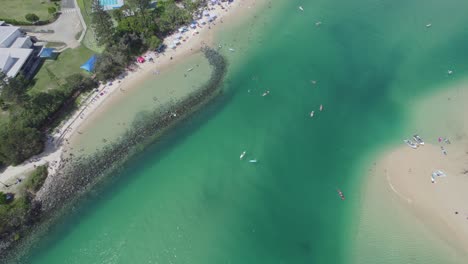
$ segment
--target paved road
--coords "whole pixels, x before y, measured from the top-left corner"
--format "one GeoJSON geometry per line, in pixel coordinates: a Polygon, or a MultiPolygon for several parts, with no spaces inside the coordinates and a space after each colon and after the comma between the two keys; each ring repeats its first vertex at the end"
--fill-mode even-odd
{"type": "Polygon", "coordinates": [[[75,8],[74,0],[62,0],[61,3],[61,5],[62,9],[71,8],[75,8]]]}
{"type": "MultiPolygon", "coordinates": [[[[29,32],[28,35],[35,36],[41,41],[64,42],[68,47],[73,48],[78,47],[80,44],[76,37],[78,33],[83,31],[79,16],[79,8],[62,8],[60,17],[54,22],[50,24],[42,26],[24,27],[29,29],[33,31],[46,30],[53,30],[55,33],[33,33],[29,32]]],[[[61,0],[64,1],[71,1],[69,0],[61,0]]]]}

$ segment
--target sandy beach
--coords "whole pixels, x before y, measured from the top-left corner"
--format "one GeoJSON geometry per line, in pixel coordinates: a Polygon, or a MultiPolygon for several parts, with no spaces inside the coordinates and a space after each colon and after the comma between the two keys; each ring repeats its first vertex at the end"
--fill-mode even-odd
{"type": "MultiPolygon", "coordinates": [[[[22,179],[37,166],[49,163],[49,175],[53,175],[60,166],[64,152],[68,152],[66,146],[77,136],[81,133],[80,129],[85,129],[86,123],[92,122],[94,117],[100,114],[120,100],[124,100],[126,93],[121,92],[137,89],[139,84],[153,75],[163,71],[169,67],[183,60],[192,54],[199,52],[203,45],[219,46],[213,42],[215,32],[225,26],[242,22],[243,16],[255,10],[264,3],[251,0],[238,0],[231,3],[224,2],[220,5],[209,5],[209,16],[218,16],[215,20],[204,25],[201,25],[182,34],[181,42],[175,49],[167,48],[165,52],[159,55],[154,52],[148,52],[142,56],[146,58],[146,62],[137,64],[134,70],[125,72],[120,78],[99,86],[98,91],[87,96],[77,111],[66,121],[59,126],[49,138],[46,143],[45,151],[18,166],[11,166],[5,169],[0,175],[0,182],[11,186],[0,185],[0,191],[15,191],[13,185],[18,179],[22,179]]],[[[177,32],[163,40],[169,47],[180,34],[177,32]]],[[[235,47],[219,47],[227,49],[235,47]]]]}
{"type": "MultiPolygon", "coordinates": [[[[452,249],[455,255],[465,256],[468,252],[468,194],[466,190],[468,186],[468,129],[467,125],[468,117],[464,114],[468,109],[465,103],[468,98],[468,83],[465,81],[423,99],[414,105],[413,115],[409,120],[407,139],[414,135],[409,132],[418,133],[425,140],[425,144],[414,149],[401,142],[401,146],[386,151],[375,161],[374,165],[370,170],[369,186],[364,188],[364,194],[365,199],[387,200],[379,205],[387,204],[389,212],[401,207],[405,209],[395,215],[389,215],[390,219],[381,216],[381,222],[397,222],[401,214],[407,214],[412,220],[408,226],[417,225],[435,237],[441,248],[447,245],[452,249]],[[431,176],[435,171],[441,171],[448,176],[431,176]]],[[[367,201],[362,208],[363,212],[371,210],[383,210],[377,205],[367,201]]],[[[363,214],[368,215],[373,214],[368,212],[363,214]]]]}

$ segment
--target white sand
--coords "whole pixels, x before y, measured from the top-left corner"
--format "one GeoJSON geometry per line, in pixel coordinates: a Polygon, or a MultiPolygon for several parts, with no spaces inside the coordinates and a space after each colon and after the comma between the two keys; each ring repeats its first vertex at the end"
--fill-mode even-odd
{"type": "MultiPolygon", "coordinates": [[[[161,70],[170,65],[183,59],[190,54],[199,51],[203,44],[213,45],[213,34],[225,24],[240,23],[246,12],[252,12],[267,1],[243,0],[235,0],[232,4],[222,3],[223,8],[219,5],[209,5],[209,14],[212,16],[216,15],[217,19],[211,23],[192,29],[182,34],[184,40],[175,50],[168,48],[163,55],[158,56],[153,52],[149,52],[144,55],[147,59],[154,58],[154,63],[147,61],[139,65],[138,69],[134,71],[128,71],[121,79],[114,80],[112,83],[104,84],[99,87],[99,92],[89,95],[87,99],[83,101],[78,111],[58,128],[51,137],[53,140],[48,141],[44,152],[32,158],[18,166],[10,166],[3,171],[0,175],[0,182],[8,184],[13,184],[17,178],[24,178],[26,174],[34,169],[34,167],[48,163],[50,175],[54,174],[59,166],[61,161],[61,157],[71,137],[75,133],[79,133],[78,129],[83,122],[98,112],[103,110],[104,101],[108,107],[112,105],[111,100],[117,100],[125,94],[115,91],[131,89],[138,87],[138,83],[146,79],[153,74],[157,70],[161,70]]],[[[176,33],[166,38],[163,42],[169,46],[175,38],[180,33],[176,33]]],[[[13,188],[6,188],[1,184],[0,191],[12,191],[13,188]]]]}
{"type": "Polygon", "coordinates": [[[370,188],[379,188],[387,186],[380,191],[380,196],[392,195],[395,201],[407,209],[407,213],[411,214],[416,220],[412,224],[422,224],[434,235],[439,238],[439,242],[454,249],[464,256],[468,251],[468,126],[467,104],[468,96],[468,82],[464,82],[425,99],[415,105],[415,113],[411,120],[409,129],[420,134],[428,143],[415,149],[408,147],[402,142],[400,146],[385,153],[377,162],[370,175],[377,183],[370,188]],[[435,170],[441,170],[446,173],[448,177],[436,177],[433,184],[431,176],[435,170]],[[448,138],[452,144],[437,141],[439,136],[448,138]],[[443,154],[441,147],[447,150],[447,155],[443,154]]]}

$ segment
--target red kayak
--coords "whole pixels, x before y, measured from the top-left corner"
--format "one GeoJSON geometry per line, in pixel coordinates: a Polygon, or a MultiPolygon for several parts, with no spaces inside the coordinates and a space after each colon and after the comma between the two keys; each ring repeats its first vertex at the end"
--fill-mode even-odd
{"type": "Polygon", "coordinates": [[[338,195],[340,196],[341,200],[345,200],[345,197],[343,193],[340,189],[337,189],[338,195]]]}

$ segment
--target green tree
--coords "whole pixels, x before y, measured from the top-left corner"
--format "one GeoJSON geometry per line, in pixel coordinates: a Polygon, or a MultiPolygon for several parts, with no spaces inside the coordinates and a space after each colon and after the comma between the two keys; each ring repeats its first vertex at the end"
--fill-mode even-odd
{"type": "Polygon", "coordinates": [[[37,129],[23,126],[22,124],[14,122],[9,122],[7,125],[0,128],[0,159],[3,163],[15,165],[19,164],[32,156],[40,153],[44,146],[41,133],[37,129]]]}
{"type": "Polygon", "coordinates": [[[136,12],[141,15],[144,16],[147,10],[150,8],[151,2],[150,0],[127,0],[126,2],[134,12],[136,12]]]}
{"type": "Polygon", "coordinates": [[[154,50],[163,42],[158,37],[153,35],[154,36],[148,37],[150,38],[145,39],[146,44],[150,50],[154,50]]]}
{"type": "Polygon", "coordinates": [[[162,3],[158,8],[156,12],[157,16],[156,21],[162,34],[166,34],[181,26],[190,22],[192,18],[191,13],[184,9],[178,7],[173,0],[171,0],[162,3]]]}
{"type": "Polygon", "coordinates": [[[29,13],[25,15],[26,20],[30,22],[34,23],[38,21],[39,21],[39,17],[35,14],[33,13],[29,13]]]}
{"type": "Polygon", "coordinates": [[[200,7],[206,4],[206,2],[202,0],[183,0],[183,4],[185,8],[188,12],[192,13],[194,12],[200,7]]]}
{"type": "Polygon", "coordinates": [[[94,0],[92,7],[93,11],[91,14],[91,21],[92,27],[96,34],[96,38],[99,45],[107,45],[111,43],[114,32],[114,27],[111,16],[106,12],[100,4],[98,0],[94,0]]]}
{"type": "Polygon", "coordinates": [[[137,17],[141,19],[141,23],[145,26],[148,26],[148,22],[146,18],[149,16],[148,13],[148,9],[150,8],[151,2],[150,0],[127,0],[126,2],[135,13],[137,17]]]}
{"type": "Polygon", "coordinates": [[[2,192],[0,192],[0,205],[3,205],[7,203],[6,194],[2,192]]]}
{"type": "Polygon", "coordinates": [[[0,95],[3,100],[7,102],[19,105],[23,104],[27,98],[26,90],[29,83],[27,79],[22,75],[18,75],[17,77],[13,78],[9,78],[5,81],[1,81],[0,85],[4,85],[0,95]]]}
{"type": "Polygon", "coordinates": [[[112,15],[114,19],[118,22],[120,22],[124,17],[124,16],[123,12],[121,8],[117,8],[119,9],[113,9],[112,11],[112,15]]]}
{"type": "Polygon", "coordinates": [[[57,11],[58,10],[54,7],[49,7],[48,10],[49,15],[54,15],[57,11]]]}

